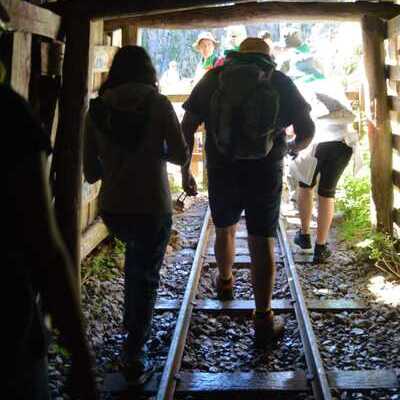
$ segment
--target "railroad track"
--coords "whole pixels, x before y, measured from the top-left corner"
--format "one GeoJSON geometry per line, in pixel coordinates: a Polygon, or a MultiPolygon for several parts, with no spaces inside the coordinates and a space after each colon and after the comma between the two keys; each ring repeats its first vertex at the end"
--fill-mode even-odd
{"type": "MultiPolygon", "coordinates": [[[[283,219],[280,220],[276,250],[277,266],[285,271],[290,290],[291,298],[272,300],[272,307],[275,313],[291,313],[295,314],[302,343],[306,364],[305,370],[266,372],[223,372],[217,373],[180,371],[187,337],[193,313],[200,312],[215,314],[250,316],[254,307],[254,301],[237,299],[223,302],[215,299],[196,300],[203,265],[217,266],[213,249],[213,228],[209,210],[207,210],[200,235],[190,274],[182,301],[176,300],[159,299],[156,306],[157,312],[179,311],[175,328],[167,357],[162,374],[155,374],[145,387],[143,392],[156,396],[156,400],[165,400],[187,395],[205,398],[229,398],[252,399],[260,395],[275,399],[274,395],[281,394],[283,399],[290,399],[298,393],[309,393],[315,399],[335,399],[335,393],[340,390],[361,391],[376,389],[392,389],[400,387],[398,377],[400,371],[391,369],[367,370],[325,370],[309,314],[310,311],[327,312],[358,311],[367,308],[365,304],[352,300],[305,300],[296,270],[296,264],[310,262],[310,256],[298,254],[293,258],[283,219]]],[[[243,225],[237,232],[238,243],[234,268],[250,268],[250,259],[245,242],[247,234],[243,225]]]]}

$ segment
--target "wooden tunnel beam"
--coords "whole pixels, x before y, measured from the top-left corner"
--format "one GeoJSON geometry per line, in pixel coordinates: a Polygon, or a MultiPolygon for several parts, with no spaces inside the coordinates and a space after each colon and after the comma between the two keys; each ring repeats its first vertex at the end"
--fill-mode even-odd
{"type": "Polygon", "coordinates": [[[81,259],[82,260],[90,254],[102,241],[108,237],[109,233],[107,228],[103,222],[99,219],[98,219],[93,223],[84,231],[82,235],[80,251],[81,259]]]}
{"type": "Polygon", "coordinates": [[[55,40],[58,36],[61,23],[61,17],[46,9],[20,0],[2,0],[2,4],[8,11],[10,18],[9,26],[11,30],[30,33],[47,37],[55,40]]]}
{"type": "Polygon", "coordinates": [[[59,226],[65,242],[73,259],[78,287],[80,287],[80,260],[81,222],[82,174],[81,170],[82,164],[82,131],[84,114],[87,108],[89,81],[91,68],[93,33],[92,24],[89,18],[84,16],[69,15],[65,17],[66,43],[65,56],[63,66],[63,83],[60,101],[60,111],[59,124],[56,138],[55,151],[56,178],[54,190],[55,198],[55,205],[59,226]],[[75,23],[79,17],[79,24],[75,23]]]}
{"type": "Polygon", "coordinates": [[[12,61],[10,83],[14,90],[27,100],[29,100],[29,90],[31,71],[31,58],[32,38],[32,34],[27,32],[13,32],[13,46],[12,61]]]}
{"type": "Polygon", "coordinates": [[[130,24],[128,25],[124,25],[122,28],[122,44],[123,46],[128,45],[139,45],[141,40],[140,35],[140,30],[137,25],[134,25],[130,24]]]}
{"type": "Polygon", "coordinates": [[[199,9],[166,13],[162,14],[132,17],[121,17],[105,21],[105,29],[110,30],[134,23],[142,27],[167,28],[171,29],[184,28],[206,28],[224,26],[234,23],[252,23],[282,20],[322,20],[359,21],[362,15],[372,15],[386,19],[393,17],[400,14],[400,6],[396,5],[363,2],[349,3],[295,3],[268,2],[262,3],[237,4],[233,6],[199,8],[199,9]]]}
{"type": "MultiPolygon", "coordinates": [[[[202,8],[213,7],[217,5],[223,5],[227,3],[226,0],[144,0],[127,1],[125,0],[114,0],[111,2],[108,0],[89,0],[85,1],[77,0],[70,0],[67,2],[48,2],[41,5],[60,15],[63,15],[68,12],[76,12],[89,15],[93,18],[104,18],[128,16],[138,16],[149,15],[202,8]]],[[[255,0],[236,0],[235,3],[251,3],[255,0]]]]}
{"type": "Polygon", "coordinates": [[[362,19],[362,28],[364,51],[364,57],[366,76],[368,81],[367,86],[367,94],[366,109],[368,120],[368,131],[371,155],[371,176],[372,196],[375,208],[377,229],[391,234],[393,229],[392,219],[393,197],[392,168],[392,141],[388,100],[385,76],[384,55],[384,39],[386,36],[385,24],[377,16],[364,16],[362,19]]]}
{"type": "Polygon", "coordinates": [[[359,1],[352,3],[302,2],[277,2],[259,3],[247,0],[234,0],[235,5],[229,7],[226,0],[155,0],[151,1],[145,0],[128,1],[124,0],[88,0],[84,2],[77,0],[72,0],[67,2],[47,3],[48,8],[60,14],[64,14],[68,9],[77,12],[86,13],[93,18],[112,18],[148,16],[165,13],[197,11],[203,9],[208,19],[215,11],[244,5],[244,15],[250,15],[252,11],[261,8],[275,14],[274,19],[279,15],[286,17],[297,13],[302,18],[312,13],[314,17],[320,14],[324,19],[342,15],[348,18],[354,18],[354,15],[373,15],[380,18],[389,19],[400,14],[399,10],[400,6],[390,3],[371,3],[367,1],[359,1]]]}
{"type": "Polygon", "coordinates": [[[387,36],[389,37],[393,37],[396,35],[400,34],[400,15],[396,17],[391,19],[388,23],[387,36]]]}
{"type": "Polygon", "coordinates": [[[393,212],[393,219],[397,226],[400,227],[400,209],[394,209],[393,212]]]}
{"type": "Polygon", "coordinates": [[[394,134],[392,136],[392,141],[393,147],[400,155],[400,135],[394,134]]]}

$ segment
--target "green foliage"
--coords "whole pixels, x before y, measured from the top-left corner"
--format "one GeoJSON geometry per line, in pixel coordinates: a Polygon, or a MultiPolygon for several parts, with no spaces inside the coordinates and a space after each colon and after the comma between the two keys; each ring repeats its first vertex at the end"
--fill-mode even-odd
{"type": "Polygon", "coordinates": [[[119,256],[121,256],[125,254],[125,251],[126,247],[124,243],[120,240],[118,238],[114,237],[114,242],[115,244],[113,250],[114,255],[119,256]]]}
{"type": "Polygon", "coordinates": [[[93,278],[101,281],[106,281],[111,279],[117,275],[119,266],[118,260],[125,252],[125,244],[116,238],[114,238],[111,244],[102,248],[99,252],[85,261],[82,266],[82,285],[93,278]]]}
{"type": "Polygon", "coordinates": [[[337,199],[337,208],[344,213],[344,221],[339,227],[340,234],[344,240],[349,241],[353,243],[357,242],[366,237],[371,231],[370,215],[370,184],[369,177],[356,178],[352,176],[347,176],[343,184],[344,194],[342,197],[337,199]]]}
{"type": "Polygon", "coordinates": [[[400,241],[382,233],[375,232],[371,229],[370,216],[370,184],[369,177],[356,178],[349,176],[345,178],[344,187],[345,192],[343,197],[337,201],[338,209],[342,211],[344,215],[344,221],[339,227],[339,234],[350,246],[354,247],[359,258],[371,262],[375,267],[381,271],[389,274],[396,279],[400,279],[400,241]]]}
{"type": "Polygon", "coordinates": [[[182,190],[183,190],[180,182],[178,182],[179,178],[177,178],[177,176],[173,174],[169,174],[168,179],[169,177],[169,180],[170,190],[172,194],[177,194],[182,192],[182,190]]]}
{"type": "Polygon", "coordinates": [[[55,354],[60,356],[64,358],[70,358],[70,354],[68,350],[62,345],[55,342],[51,344],[51,349],[55,354]]]}
{"type": "Polygon", "coordinates": [[[375,267],[381,271],[389,274],[398,280],[400,280],[400,241],[382,233],[375,232],[370,235],[370,237],[357,245],[360,250],[360,254],[372,261],[375,267]]]}

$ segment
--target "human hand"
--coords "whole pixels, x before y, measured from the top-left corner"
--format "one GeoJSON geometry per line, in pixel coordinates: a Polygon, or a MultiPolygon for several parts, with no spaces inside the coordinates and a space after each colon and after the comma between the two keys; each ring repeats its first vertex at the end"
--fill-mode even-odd
{"type": "Polygon", "coordinates": [[[182,171],[182,186],[183,190],[187,193],[188,196],[194,196],[198,195],[197,184],[194,177],[190,171],[182,171]]]}

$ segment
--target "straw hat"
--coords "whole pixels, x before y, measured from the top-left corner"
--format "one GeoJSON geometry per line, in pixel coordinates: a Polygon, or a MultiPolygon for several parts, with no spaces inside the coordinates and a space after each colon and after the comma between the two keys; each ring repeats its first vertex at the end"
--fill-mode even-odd
{"type": "Polygon", "coordinates": [[[239,52],[244,53],[259,53],[267,55],[269,55],[270,51],[270,49],[267,43],[262,39],[253,37],[249,37],[242,41],[239,48],[239,52]]]}
{"type": "Polygon", "coordinates": [[[198,48],[200,41],[205,39],[208,40],[212,41],[215,45],[218,45],[218,42],[214,37],[211,32],[201,32],[198,36],[196,41],[194,42],[192,46],[197,50],[198,50],[198,48]]]}

